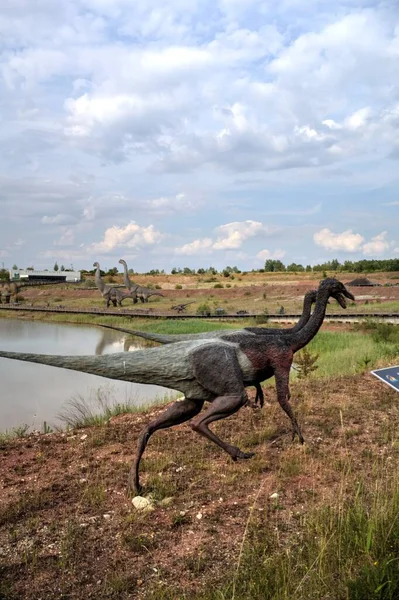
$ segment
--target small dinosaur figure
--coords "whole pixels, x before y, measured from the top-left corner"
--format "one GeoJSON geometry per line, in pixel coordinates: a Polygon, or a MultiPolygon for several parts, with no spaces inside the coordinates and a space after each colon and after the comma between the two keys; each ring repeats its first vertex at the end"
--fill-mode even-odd
{"type": "Polygon", "coordinates": [[[184,303],[172,306],[171,309],[172,310],[176,310],[178,314],[185,311],[187,306],[195,302],[193,301],[191,301],[187,303],[184,303]]]}
{"type": "Polygon", "coordinates": [[[128,274],[128,269],[126,261],[120,258],[119,263],[124,266],[124,280],[125,286],[130,290],[130,294],[135,304],[139,300],[143,303],[148,302],[149,297],[156,295],[159,296],[165,296],[160,292],[156,291],[146,287],[141,286],[131,281],[128,274]]]}
{"type": "Polygon", "coordinates": [[[127,298],[131,298],[130,294],[124,293],[119,289],[114,287],[107,286],[104,282],[101,276],[100,267],[99,263],[95,262],[92,266],[96,267],[95,278],[95,282],[97,287],[102,295],[106,301],[106,307],[108,308],[111,302],[115,308],[118,304],[118,306],[122,306],[122,301],[127,298]]]}
{"type": "Polygon", "coordinates": [[[50,365],[120,380],[152,384],[179,390],[185,395],[185,399],[174,403],[145,427],[140,436],[136,457],[129,475],[129,484],[140,494],[139,467],[141,458],[151,435],[155,432],[191,420],[191,428],[226,451],[233,460],[251,458],[254,453],[247,453],[219,438],[208,426],[213,422],[234,414],[249,401],[244,387],[275,376],[278,403],[291,420],[293,437],[297,434],[300,442],[304,441],[299,425],[290,404],[289,375],[294,353],[306,346],[317,333],[323,322],[329,297],[332,296],[346,309],[345,297],[354,300],[354,296],[337,279],[326,279],[320,282],[314,311],[307,324],[299,331],[283,336],[278,329],[275,335],[262,335],[232,334],[225,339],[194,340],[133,352],[124,352],[101,356],[60,356],[0,351],[0,357],[50,365]],[[210,406],[200,415],[205,401],[210,402],[210,406]]]}

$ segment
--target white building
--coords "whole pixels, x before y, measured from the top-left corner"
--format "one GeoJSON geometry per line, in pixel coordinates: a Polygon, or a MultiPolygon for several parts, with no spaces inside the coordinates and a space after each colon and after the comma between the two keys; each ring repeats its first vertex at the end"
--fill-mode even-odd
{"type": "Polygon", "coordinates": [[[63,271],[45,270],[9,269],[10,281],[44,281],[75,282],[81,282],[81,275],[80,271],[69,271],[65,270],[63,271]]]}

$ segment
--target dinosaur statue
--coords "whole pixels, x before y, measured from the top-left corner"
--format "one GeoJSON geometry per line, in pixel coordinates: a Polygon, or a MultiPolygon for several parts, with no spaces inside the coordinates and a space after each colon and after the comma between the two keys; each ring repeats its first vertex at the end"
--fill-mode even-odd
{"type": "MultiPolygon", "coordinates": [[[[158,334],[150,333],[107,325],[101,325],[101,327],[115,330],[163,344],[167,344],[198,339],[223,339],[232,334],[239,334],[252,336],[257,335],[264,335],[275,334],[277,330],[283,335],[298,331],[306,324],[310,317],[312,304],[316,303],[317,290],[311,290],[306,293],[304,298],[302,315],[294,327],[288,329],[278,330],[275,328],[251,327],[234,330],[219,330],[194,334],[158,334]]],[[[254,402],[254,406],[258,405],[262,408],[264,404],[264,395],[260,383],[255,383],[256,395],[254,402]]]]}
{"type": "Polygon", "coordinates": [[[124,269],[124,281],[125,285],[130,291],[131,296],[134,300],[135,304],[138,299],[143,303],[148,301],[149,297],[154,295],[161,296],[165,295],[160,292],[156,291],[146,287],[141,286],[131,281],[128,274],[128,269],[126,261],[120,258],[119,263],[123,265],[124,269]]]}
{"type": "Polygon", "coordinates": [[[171,309],[172,310],[176,310],[178,314],[179,313],[185,312],[187,306],[193,303],[194,303],[194,301],[190,301],[190,302],[180,304],[172,306],[171,309]]]}
{"type": "MultiPolygon", "coordinates": [[[[10,304],[11,297],[13,296],[17,297],[21,289],[29,287],[56,285],[65,282],[55,281],[17,281],[9,279],[0,282],[0,297],[3,296],[5,304],[10,304]]],[[[0,301],[1,304],[1,298],[0,301]]]]}
{"type": "Polygon", "coordinates": [[[193,340],[134,352],[124,352],[101,356],[62,356],[0,351],[0,357],[56,366],[119,380],[158,385],[182,391],[186,399],[174,403],[145,427],[140,436],[136,456],[129,475],[129,485],[140,494],[139,467],[141,458],[151,435],[157,431],[191,420],[191,428],[226,451],[233,460],[251,458],[254,454],[245,452],[225,442],[209,429],[210,423],[231,416],[248,402],[245,386],[275,376],[278,403],[291,420],[293,437],[297,434],[300,442],[305,442],[290,403],[289,375],[294,353],[308,344],[317,333],[323,322],[329,297],[333,297],[346,309],[345,297],[354,300],[354,296],[337,279],[325,279],[320,282],[314,311],[305,326],[299,331],[284,336],[279,329],[274,335],[260,335],[232,334],[224,339],[193,340]],[[199,414],[206,401],[211,403],[203,413],[199,414]]]}
{"type": "Polygon", "coordinates": [[[122,301],[127,298],[131,298],[131,294],[124,293],[118,288],[106,286],[101,276],[100,267],[99,263],[95,262],[92,266],[96,267],[95,278],[95,282],[97,287],[102,295],[106,301],[106,307],[108,308],[111,302],[115,308],[117,305],[122,306],[122,301]]]}

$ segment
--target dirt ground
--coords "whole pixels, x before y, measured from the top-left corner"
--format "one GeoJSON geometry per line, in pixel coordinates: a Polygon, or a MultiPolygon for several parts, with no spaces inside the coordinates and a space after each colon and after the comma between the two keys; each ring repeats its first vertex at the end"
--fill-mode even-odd
{"type": "Polygon", "coordinates": [[[147,413],[115,417],[103,426],[63,433],[35,434],[0,444],[0,599],[5,600],[34,600],[126,598],[157,599],[171,589],[170,598],[194,598],[197,593],[223,582],[235,568],[248,521],[254,511],[272,520],[282,533],[282,545],[298,535],[302,516],[316,506],[332,504],[342,490],[343,475],[350,495],[359,477],[373,477],[371,466],[377,460],[387,472],[396,468],[399,452],[398,432],[399,412],[397,393],[369,374],[360,376],[299,382],[292,386],[294,407],[299,417],[306,442],[304,446],[292,442],[288,420],[279,407],[273,389],[265,388],[266,404],[262,410],[245,407],[230,419],[217,423],[214,428],[222,438],[257,453],[250,461],[234,463],[219,449],[184,426],[156,433],[150,440],[141,469],[144,494],[152,500],[152,512],[135,510],[126,488],[127,477],[140,429],[163,408],[153,409],[147,413]],[[276,493],[278,497],[278,512],[271,496],[276,493]]]}

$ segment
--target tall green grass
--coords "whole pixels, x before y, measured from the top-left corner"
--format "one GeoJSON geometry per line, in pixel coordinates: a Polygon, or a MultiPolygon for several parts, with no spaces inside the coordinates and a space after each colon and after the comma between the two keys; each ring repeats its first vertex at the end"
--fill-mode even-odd
{"type": "MultiPolygon", "coordinates": [[[[318,368],[313,375],[319,377],[354,374],[370,369],[383,359],[389,360],[399,355],[399,344],[387,338],[378,339],[373,335],[354,331],[344,332],[327,332],[319,332],[307,347],[310,352],[320,354],[317,363],[318,368]]],[[[395,327],[399,330],[398,326],[390,325],[395,327]]]]}

